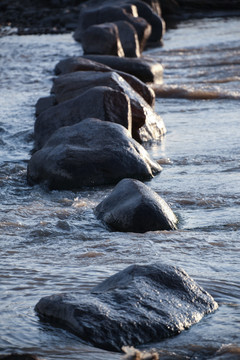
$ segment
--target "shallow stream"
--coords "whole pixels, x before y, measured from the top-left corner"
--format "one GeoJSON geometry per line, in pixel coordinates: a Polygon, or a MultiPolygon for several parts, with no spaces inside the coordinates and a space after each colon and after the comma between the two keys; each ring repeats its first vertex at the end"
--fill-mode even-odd
{"type": "Polygon", "coordinates": [[[0,354],[16,351],[34,353],[46,359],[85,360],[122,359],[122,354],[104,351],[85,344],[77,337],[65,330],[41,322],[33,310],[40,297],[61,292],[86,291],[107,277],[133,263],[163,262],[182,267],[219,302],[219,309],[176,337],[142,347],[141,349],[156,348],[160,355],[160,359],[240,359],[240,259],[240,129],[240,17],[186,21],[166,33],[163,48],[148,50],[146,54],[159,60],[165,66],[163,83],[154,87],[161,97],[156,99],[156,110],[163,118],[168,132],[161,142],[145,145],[154,159],[163,159],[163,171],[147,184],[168,202],[180,219],[179,230],[173,232],[161,231],[142,234],[109,232],[93,215],[93,209],[110,191],[111,187],[80,190],[76,192],[66,191],[47,191],[39,186],[29,187],[26,181],[26,169],[33,144],[34,106],[38,98],[49,93],[55,64],[64,57],[82,54],[81,46],[72,39],[71,35],[7,36],[0,38],[0,256],[0,354]]]}

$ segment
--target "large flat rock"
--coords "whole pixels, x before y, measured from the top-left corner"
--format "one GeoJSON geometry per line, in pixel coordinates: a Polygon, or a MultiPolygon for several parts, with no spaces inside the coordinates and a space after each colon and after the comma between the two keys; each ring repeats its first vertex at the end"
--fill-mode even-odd
{"type": "Polygon", "coordinates": [[[85,55],[84,57],[90,60],[103,64],[112,68],[113,69],[125,72],[135,76],[141,80],[146,83],[161,83],[163,80],[163,67],[160,63],[153,59],[149,57],[143,56],[139,58],[132,58],[122,57],[122,58],[114,56],[108,55],[85,55]]]}
{"type": "Polygon", "coordinates": [[[131,134],[132,132],[132,115],[130,105],[130,101],[127,95],[120,91],[104,86],[100,86],[91,88],[82,94],[74,98],[51,107],[41,113],[36,119],[34,129],[34,146],[35,150],[39,150],[54,132],[61,127],[73,125],[87,118],[92,117],[97,118],[104,121],[108,121],[120,124],[127,128],[131,134]]]}
{"type": "MultiPolygon", "coordinates": [[[[54,82],[51,91],[55,96],[58,103],[64,102],[82,94],[88,90],[96,86],[107,86],[116,90],[121,91],[129,97],[131,106],[132,116],[132,134],[135,139],[140,142],[160,139],[166,130],[163,120],[144,99],[133,87],[118,74],[113,71],[111,72],[87,71],[78,71],[62,75],[54,79],[54,82]]],[[[138,92],[144,92],[142,86],[138,88],[138,92]]]]}
{"type": "Polygon", "coordinates": [[[43,147],[33,154],[28,164],[28,172],[27,176],[29,184],[44,183],[51,189],[76,189],[85,186],[95,186],[109,184],[114,184],[126,177],[130,177],[138,179],[150,179],[161,170],[160,165],[151,159],[146,150],[132,138],[128,130],[121,125],[91,118],[83,120],[75,125],[62,127],[55,131],[43,147]]]}
{"type": "Polygon", "coordinates": [[[85,294],[79,293],[53,295],[42,298],[37,304],[35,308],[39,315],[53,322],[63,324],[85,341],[103,349],[120,351],[123,346],[134,346],[160,340],[177,334],[201,320],[204,315],[216,310],[218,306],[214,299],[193,280],[188,275],[185,271],[177,267],[158,263],[150,265],[132,265],[107,279],[85,294]]]}
{"type": "MultiPolygon", "coordinates": [[[[73,72],[82,71],[89,71],[112,72],[113,69],[107,66],[88,59],[81,56],[76,56],[74,57],[69,57],[60,61],[55,67],[55,71],[56,75],[62,75],[73,72]]],[[[114,69],[114,73],[115,72],[123,78],[139,95],[141,95],[148,104],[153,107],[155,102],[155,94],[151,87],[146,85],[146,84],[136,77],[128,73],[114,69]]]]}

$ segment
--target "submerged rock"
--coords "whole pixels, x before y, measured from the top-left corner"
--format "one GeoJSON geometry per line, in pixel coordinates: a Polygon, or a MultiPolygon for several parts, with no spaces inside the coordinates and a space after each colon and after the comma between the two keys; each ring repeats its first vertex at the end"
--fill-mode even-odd
{"type": "Polygon", "coordinates": [[[45,145],[38,151],[34,153],[29,162],[27,178],[30,184],[40,183],[44,183],[51,189],[73,189],[85,186],[93,186],[116,183],[126,177],[130,177],[140,179],[146,179],[151,178],[162,169],[160,165],[151,160],[146,150],[132,138],[128,130],[121,125],[95,119],[86,119],[74,125],[62,127],[53,133],[45,145]]]}
{"type": "Polygon", "coordinates": [[[134,346],[160,340],[177,334],[201,320],[204,315],[216,310],[218,306],[214,299],[181,269],[173,266],[158,263],[150,265],[132,265],[112,276],[93,288],[91,292],[53,295],[42,298],[37,304],[35,308],[39,315],[50,320],[63,324],[85,341],[103,349],[120,351],[123,346],[134,346]]]}
{"type": "Polygon", "coordinates": [[[164,230],[176,230],[178,219],[165,201],[155,192],[138,180],[130,179],[123,179],[118,183],[109,196],[104,199],[95,209],[96,216],[114,230],[121,231],[142,233],[147,231],[164,230]]]}

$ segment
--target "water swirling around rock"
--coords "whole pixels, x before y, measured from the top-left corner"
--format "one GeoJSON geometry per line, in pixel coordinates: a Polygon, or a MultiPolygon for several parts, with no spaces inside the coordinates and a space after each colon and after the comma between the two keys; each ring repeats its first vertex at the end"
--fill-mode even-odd
{"type": "MultiPolygon", "coordinates": [[[[0,232],[1,244],[1,282],[0,286],[1,300],[0,352],[11,352],[19,348],[22,352],[33,352],[50,359],[120,359],[122,355],[103,351],[83,344],[78,338],[63,329],[56,329],[46,323],[40,323],[33,309],[41,297],[60,292],[86,291],[107,277],[133,263],[146,264],[157,260],[180,266],[212,295],[219,304],[219,310],[179,336],[154,344],[163,360],[199,356],[202,360],[219,356],[223,359],[239,359],[239,345],[240,285],[239,278],[239,136],[237,131],[239,124],[239,104],[235,99],[201,99],[157,98],[156,110],[163,117],[168,133],[160,143],[146,145],[153,158],[165,163],[162,173],[147,184],[168,202],[180,218],[180,229],[174,232],[149,232],[145,234],[133,234],[109,233],[93,214],[93,209],[110,191],[112,187],[78,191],[47,191],[39,186],[29,187],[26,182],[26,167],[33,144],[32,137],[34,118],[34,106],[38,98],[46,95],[50,88],[54,65],[65,56],[79,56],[82,48],[72,40],[71,35],[51,35],[15,37],[0,38],[1,46],[0,130],[1,162],[0,178],[1,206],[0,232]]],[[[235,60],[240,51],[235,38],[240,25],[237,18],[188,21],[166,33],[164,48],[148,51],[165,65],[164,84],[171,86],[217,87],[219,91],[239,93],[239,66],[235,60]],[[224,65],[221,59],[226,56],[230,57],[224,65]],[[205,59],[211,59],[211,66],[207,66],[205,59]]]]}

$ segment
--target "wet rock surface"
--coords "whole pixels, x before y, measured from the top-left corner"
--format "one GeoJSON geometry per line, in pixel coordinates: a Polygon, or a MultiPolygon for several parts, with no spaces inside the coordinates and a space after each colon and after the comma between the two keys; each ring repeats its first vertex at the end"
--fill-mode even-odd
{"type": "Polygon", "coordinates": [[[152,89],[136,78],[128,74],[125,74],[121,72],[116,72],[111,69],[106,69],[106,71],[97,71],[93,68],[88,71],[77,71],[74,73],[67,73],[54,79],[53,85],[50,93],[56,97],[56,102],[59,103],[73,98],[79,95],[87,90],[96,86],[108,86],[115,90],[119,90],[123,92],[127,93],[130,98],[134,98],[134,94],[137,93],[135,96],[142,100],[145,100],[150,106],[154,106],[155,94],[152,89]]]}
{"type": "Polygon", "coordinates": [[[39,315],[53,322],[64,325],[85,341],[103,349],[119,351],[124,346],[145,344],[178,334],[185,329],[198,322],[204,315],[216,310],[218,306],[214,299],[181,269],[173,266],[158,263],[150,265],[132,265],[107,279],[85,294],[81,293],[61,294],[44,297],[37,304],[35,308],[39,315]]]}
{"type": "MultiPolygon", "coordinates": [[[[176,268],[172,271],[170,267],[161,270],[164,275],[160,275],[158,270],[145,274],[135,266],[118,276],[97,286],[89,295],[61,295],[42,299],[35,309],[42,315],[62,322],[78,334],[83,339],[105,349],[120,350],[123,344],[143,344],[176,334],[200,320],[203,315],[216,309],[217,305],[211,297],[188,278],[184,272],[176,268]],[[159,293],[161,298],[159,307],[159,293]],[[175,273],[179,276],[176,280],[175,273]]],[[[145,152],[127,137],[129,152],[127,156],[124,145],[124,156],[120,154],[119,141],[125,144],[121,134],[127,131],[118,125],[119,132],[115,139],[111,134],[105,144],[106,127],[99,140],[99,129],[94,132],[92,127],[89,131],[79,132],[79,128],[88,121],[66,128],[62,128],[54,134],[56,128],[67,125],[58,117],[60,124],[52,130],[52,136],[42,150],[33,155],[28,168],[28,183],[45,182],[52,189],[75,188],[115,182],[123,176],[135,176],[139,178],[149,178],[161,170],[159,166],[149,159],[145,152]],[[98,147],[98,139],[104,147],[98,147]],[[111,144],[110,138],[115,140],[115,144],[111,144]]],[[[2,1],[0,5],[0,16],[2,24],[19,26],[18,33],[56,33],[74,30],[78,21],[78,5],[68,9],[69,1],[56,0],[43,3],[39,7],[32,6],[31,2],[22,1],[21,5],[16,1],[2,1]],[[23,19],[19,16],[15,14],[23,14],[23,19]],[[59,13],[54,9],[59,8],[59,13]]],[[[151,30],[155,27],[163,29],[163,21],[150,11],[148,19],[144,16],[146,9],[139,0],[132,5],[126,6],[123,11],[137,35],[139,44],[135,45],[143,50],[146,43],[161,43],[161,34],[151,30]],[[139,18],[133,20],[136,6],[139,18]]],[[[184,1],[168,1],[161,0],[164,15],[178,19],[187,18],[182,16],[181,8],[185,8],[188,12],[195,12],[201,16],[201,11],[219,10],[219,2],[215,7],[212,2],[184,1]]],[[[157,77],[151,72],[147,78],[146,71],[137,66],[137,62],[130,62],[125,66],[123,62],[118,66],[115,58],[111,66],[131,73],[131,63],[136,70],[134,74],[140,77],[144,74],[144,81],[155,82],[157,77]]],[[[52,95],[39,103],[37,114],[56,105],[56,97],[52,95]]],[[[151,120],[141,126],[143,117],[140,109],[139,124],[139,140],[155,138],[151,135],[145,136],[144,132],[151,120]]],[[[240,9],[239,1],[232,1],[231,6],[240,9]]],[[[96,116],[101,117],[105,110],[105,103],[96,116]]],[[[222,9],[228,9],[229,3],[221,1],[222,9]]],[[[105,126],[112,127],[112,125],[98,123],[100,127],[105,126]]],[[[87,112],[81,118],[94,115],[87,112]]],[[[153,6],[154,1],[145,1],[153,6]]],[[[130,128],[128,119],[125,128],[130,128]]],[[[149,126],[149,135],[153,127],[149,126]]],[[[136,115],[140,108],[135,108],[136,115]]],[[[53,114],[49,114],[48,122],[53,114]]],[[[144,105],[144,111],[149,108],[144,105]]]]}
{"type": "Polygon", "coordinates": [[[84,54],[104,54],[113,55],[121,57],[125,55],[122,46],[117,25],[113,23],[105,23],[101,24],[93,25],[87,28],[82,34],[81,42],[83,48],[84,54]]]}
{"type": "MultiPolygon", "coordinates": [[[[54,84],[50,92],[55,95],[57,103],[61,103],[80,95],[89,89],[95,86],[108,86],[115,90],[121,91],[129,97],[130,101],[132,116],[132,137],[140,143],[144,141],[160,139],[163,134],[165,134],[166,130],[163,120],[159,115],[155,113],[151,106],[145,101],[143,97],[132,88],[127,81],[126,81],[118,74],[114,72],[103,72],[87,71],[85,72],[81,71],[79,72],[71,73],[60,76],[54,80],[54,84]]],[[[135,82],[138,90],[140,91],[144,90],[144,86],[139,87],[139,83],[135,82]]],[[[149,95],[150,93],[147,87],[143,93],[149,95]]]]}
{"type": "Polygon", "coordinates": [[[155,192],[138,180],[130,179],[122,179],[113,190],[95,209],[95,215],[112,229],[119,231],[143,233],[147,231],[166,230],[176,230],[178,219],[165,201],[155,192]]]}
{"type": "Polygon", "coordinates": [[[116,21],[115,24],[117,25],[120,39],[124,53],[125,57],[140,57],[141,53],[140,52],[140,45],[139,45],[137,33],[133,25],[126,21],[116,21]]]}
{"type": "Polygon", "coordinates": [[[66,74],[71,72],[82,71],[100,71],[104,72],[108,71],[112,71],[112,68],[109,67],[103,64],[84,58],[81,56],[71,56],[73,57],[68,57],[64,59],[59,61],[55,66],[55,67],[54,71],[56,75],[61,75],[66,74]]]}
{"type": "MultiPolygon", "coordinates": [[[[71,57],[64,59],[57,63],[55,67],[55,71],[56,75],[62,75],[73,72],[80,71],[87,71],[112,72],[113,70],[112,68],[108,66],[86,58],[81,56],[77,57],[71,57]]],[[[153,107],[155,103],[155,94],[151,87],[146,85],[146,84],[136,77],[128,73],[114,69],[114,73],[115,72],[123,78],[138,94],[142,96],[145,101],[151,106],[153,107]]]]}
{"type": "Polygon", "coordinates": [[[57,101],[55,96],[53,95],[48,95],[50,96],[43,97],[38,99],[38,100],[35,107],[35,115],[37,116],[39,115],[46,110],[55,105],[57,105],[57,101]]]}
{"type": "Polygon", "coordinates": [[[132,117],[129,97],[122,92],[106,86],[100,86],[91,88],[82,94],[74,98],[54,106],[52,106],[38,116],[35,122],[34,131],[34,146],[35,150],[39,150],[54,132],[61,127],[73,125],[87,118],[92,117],[105,121],[117,123],[122,125],[132,133],[132,117]]]}
{"type": "Polygon", "coordinates": [[[80,188],[84,186],[93,186],[116,183],[126,177],[130,177],[140,179],[148,179],[153,177],[157,173],[161,171],[161,167],[151,159],[145,149],[133,139],[127,129],[120,125],[95,119],[86,119],[77,124],[63,127],[54,132],[42,149],[34,153],[28,164],[28,173],[27,175],[29,184],[44,183],[51,189],[73,189],[80,188]]]}
{"type": "MultiPolygon", "coordinates": [[[[161,16],[161,10],[157,8],[157,2],[155,2],[156,6],[154,6],[154,2],[149,2],[149,5],[147,2],[136,0],[131,1],[131,3],[135,5],[137,9],[138,16],[139,16],[143,18],[151,25],[151,32],[149,37],[147,40],[147,44],[156,46],[157,45],[162,45],[162,38],[165,32],[165,23],[162,17],[161,16]]],[[[130,2],[129,0],[127,1],[130,2]]]]}
{"type": "Polygon", "coordinates": [[[138,78],[142,81],[148,83],[161,83],[163,78],[163,69],[162,65],[158,62],[149,57],[132,58],[122,57],[118,57],[107,55],[97,55],[85,55],[84,57],[88,59],[102,64],[112,68],[112,69],[122,71],[130,74],[138,78]]]}
{"type": "Polygon", "coordinates": [[[136,7],[130,4],[126,4],[121,2],[114,3],[111,1],[100,1],[90,0],[85,5],[81,7],[80,15],[77,28],[74,34],[75,41],[82,41],[83,37],[83,32],[87,30],[90,26],[100,24],[111,22],[120,21],[126,21],[132,25],[135,28],[138,38],[140,50],[143,51],[146,43],[151,33],[151,25],[143,18],[138,16],[137,12],[136,7]]]}

